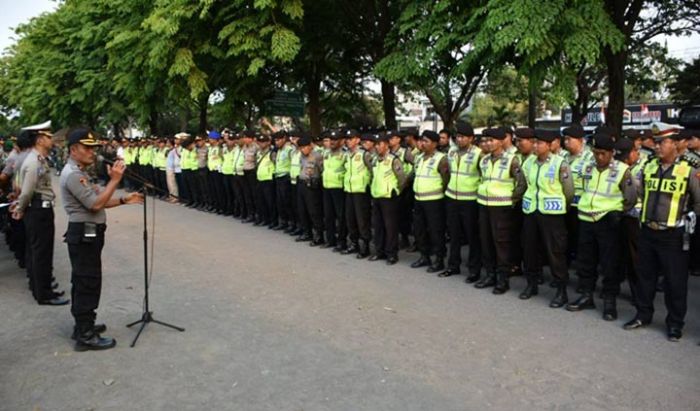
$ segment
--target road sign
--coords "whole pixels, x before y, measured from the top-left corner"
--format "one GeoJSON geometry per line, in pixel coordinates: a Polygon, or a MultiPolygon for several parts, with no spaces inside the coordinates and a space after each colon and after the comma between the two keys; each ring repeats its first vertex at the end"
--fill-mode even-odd
{"type": "Polygon", "coordinates": [[[305,105],[302,93],[276,91],[273,98],[265,101],[265,110],[267,114],[279,116],[300,117],[304,116],[304,111],[305,105]]]}

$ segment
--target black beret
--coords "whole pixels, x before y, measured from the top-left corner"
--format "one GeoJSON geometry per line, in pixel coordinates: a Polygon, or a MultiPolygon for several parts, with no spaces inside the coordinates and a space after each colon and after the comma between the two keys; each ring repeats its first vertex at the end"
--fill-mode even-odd
{"type": "MultiPolygon", "coordinates": [[[[100,144],[97,140],[93,133],[90,129],[86,128],[78,128],[71,131],[66,138],[67,145],[70,146],[79,143],[86,146],[99,146],[100,144]]],[[[19,137],[22,137],[21,133],[19,137]]]]}
{"type": "Polygon", "coordinates": [[[529,139],[535,137],[535,132],[533,129],[526,127],[522,128],[519,128],[515,129],[514,133],[516,137],[521,138],[529,139]]]}
{"type": "Polygon", "coordinates": [[[466,136],[473,136],[474,132],[473,128],[470,123],[464,122],[458,122],[456,126],[456,134],[466,136]]]}
{"type": "Polygon", "coordinates": [[[628,138],[620,138],[622,139],[618,139],[615,143],[615,149],[621,152],[627,152],[631,150],[634,146],[634,142],[632,139],[628,138]]]}
{"type": "Polygon", "coordinates": [[[642,137],[640,131],[641,130],[633,129],[625,129],[627,130],[623,130],[623,136],[629,139],[633,140],[638,139],[642,137]]]}
{"type": "Polygon", "coordinates": [[[640,137],[643,139],[653,138],[653,131],[648,129],[644,129],[646,130],[640,130],[639,133],[640,133],[640,137]]]}
{"type": "Polygon", "coordinates": [[[565,128],[561,133],[565,136],[577,138],[584,138],[585,134],[585,131],[582,126],[575,124],[573,125],[565,128]]]}
{"type": "Polygon", "coordinates": [[[594,144],[594,148],[597,149],[607,150],[611,151],[615,149],[615,142],[609,134],[605,133],[596,133],[593,137],[594,144]]]}
{"type": "Polygon", "coordinates": [[[304,135],[306,136],[303,136],[298,140],[297,145],[300,147],[308,146],[312,143],[311,139],[308,135],[304,135]]]}
{"type": "Polygon", "coordinates": [[[690,139],[694,137],[700,137],[700,133],[698,130],[688,129],[683,129],[677,134],[679,134],[679,138],[684,139],[690,139]]]}
{"type": "Polygon", "coordinates": [[[363,133],[361,136],[361,140],[364,141],[369,141],[376,142],[377,138],[375,134],[369,133],[363,133]]]}
{"type": "Polygon", "coordinates": [[[393,134],[386,133],[382,133],[378,138],[376,141],[377,143],[384,142],[388,143],[391,138],[392,138],[393,134]]]}
{"type": "Polygon", "coordinates": [[[488,128],[483,130],[483,136],[501,140],[505,139],[505,133],[503,129],[501,128],[488,128]]]}
{"type": "Polygon", "coordinates": [[[344,137],[343,134],[336,130],[332,130],[330,131],[329,131],[327,136],[324,136],[324,138],[329,138],[332,140],[338,140],[344,137]]]}
{"type": "Polygon", "coordinates": [[[349,129],[345,131],[345,137],[348,138],[359,137],[360,135],[359,131],[358,131],[354,129],[349,129]]]}
{"type": "Polygon", "coordinates": [[[450,136],[453,134],[449,131],[451,130],[445,129],[441,129],[438,134],[438,135],[444,133],[445,133],[449,136],[450,136]]]}
{"type": "Polygon", "coordinates": [[[263,134],[259,134],[256,136],[256,140],[259,142],[268,142],[270,141],[270,137],[267,135],[263,134]]]}
{"type": "Polygon", "coordinates": [[[283,130],[281,130],[272,134],[272,138],[276,140],[279,139],[283,139],[287,137],[287,132],[283,130]]]}
{"type": "Polygon", "coordinates": [[[513,129],[509,126],[502,126],[504,127],[500,127],[503,129],[504,133],[513,135],[514,133],[513,129]]]}
{"type": "Polygon", "coordinates": [[[559,138],[559,134],[558,132],[554,130],[544,129],[535,129],[534,132],[535,137],[537,140],[544,141],[550,143],[555,140],[559,138]]]}
{"type": "Polygon", "coordinates": [[[255,130],[247,129],[243,131],[242,136],[242,137],[255,138],[256,136],[255,130]]]}
{"type": "Polygon", "coordinates": [[[434,142],[438,142],[439,140],[439,134],[431,130],[424,130],[421,134],[421,138],[426,138],[434,142]]]}
{"type": "Polygon", "coordinates": [[[604,125],[601,125],[595,128],[595,134],[607,134],[608,136],[612,136],[617,134],[615,130],[612,128],[608,126],[604,125]]]}

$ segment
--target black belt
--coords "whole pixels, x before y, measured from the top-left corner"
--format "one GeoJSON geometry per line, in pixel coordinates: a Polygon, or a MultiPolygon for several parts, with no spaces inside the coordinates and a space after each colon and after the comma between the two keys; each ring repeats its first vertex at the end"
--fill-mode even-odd
{"type": "Polygon", "coordinates": [[[29,204],[29,207],[37,209],[41,208],[42,209],[49,209],[54,207],[56,203],[52,200],[51,200],[32,199],[29,204]]]}

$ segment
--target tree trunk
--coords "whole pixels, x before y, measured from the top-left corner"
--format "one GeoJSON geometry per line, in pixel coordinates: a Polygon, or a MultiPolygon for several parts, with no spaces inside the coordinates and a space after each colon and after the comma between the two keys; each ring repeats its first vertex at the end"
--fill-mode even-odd
{"type": "Polygon", "coordinates": [[[120,125],[118,122],[116,122],[112,124],[113,138],[122,137],[122,134],[120,125]]]}
{"type": "Polygon", "coordinates": [[[150,134],[154,136],[158,135],[158,122],[159,118],[158,113],[154,107],[153,106],[150,110],[149,117],[149,124],[150,134]]]}
{"type": "Polygon", "coordinates": [[[198,132],[204,134],[202,133],[206,133],[208,125],[207,123],[208,109],[208,101],[209,95],[207,94],[201,97],[199,101],[199,119],[198,132]]]}
{"type": "Polygon", "coordinates": [[[320,85],[321,82],[316,75],[312,75],[307,78],[307,89],[309,100],[308,107],[308,111],[310,122],[311,134],[315,137],[320,135],[322,130],[321,120],[320,85]]]}
{"type": "Polygon", "coordinates": [[[385,80],[381,80],[381,87],[383,103],[383,107],[385,122],[385,126],[389,129],[395,130],[398,128],[398,124],[396,118],[395,89],[395,85],[392,83],[385,80]]]}
{"type": "Polygon", "coordinates": [[[627,51],[622,51],[614,53],[609,49],[605,51],[605,56],[607,65],[608,79],[608,93],[609,99],[606,116],[606,124],[618,133],[618,137],[622,130],[622,118],[625,105],[624,86],[625,88],[625,68],[627,60],[627,51]]]}
{"type": "Polygon", "coordinates": [[[536,125],[537,109],[537,91],[533,80],[531,78],[528,85],[528,127],[534,129],[536,125]]]}

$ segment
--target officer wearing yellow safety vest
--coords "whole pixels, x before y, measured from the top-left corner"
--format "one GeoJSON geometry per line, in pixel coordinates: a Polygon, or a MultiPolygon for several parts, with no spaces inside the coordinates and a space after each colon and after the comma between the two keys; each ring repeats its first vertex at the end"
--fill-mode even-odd
{"type": "Polygon", "coordinates": [[[168,151],[165,138],[157,138],[156,147],[154,147],[152,165],[153,163],[154,178],[154,182],[159,191],[155,195],[163,198],[167,198],[168,189],[166,179],[166,167],[168,151]]]}
{"type": "Polygon", "coordinates": [[[256,175],[257,184],[255,193],[256,197],[256,208],[258,215],[258,219],[254,224],[255,226],[264,225],[271,229],[277,218],[275,202],[274,174],[275,172],[275,163],[274,154],[271,148],[271,142],[270,137],[264,134],[259,134],[256,139],[259,149],[257,152],[256,175]]]}
{"type": "Polygon", "coordinates": [[[414,268],[429,266],[426,272],[435,273],[445,270],[444,259],[446,254],[445,239],[445,221],[444,192],[450,178],[449,164],[446,155],[442,152],[436,150],[440,137],[437,133],[425,129],[420,136],[423,143],[423,155],[416,161],[413,187],[415,200],[414,209],[414,222],[417,247],[421,254],[420,258],[410,265],[414,268]],[[431,253],[435,258],[431,262],[431,253]]]}
{"type": "Polygon", "coordinates": [[[346,145],[347,149],[345,167],[344,185],[345,197],[345,211],[349,242],[348,247],[340,252],[345,255],[354,254],[359,259],[369,256],[369,247],[371,239],[371,200],[369,189],[372,178],[372,155],[360,146],[360,133],[355,130],[347,130],[346,135],[346,145]]]}
{"type": "Polygon", "coordinates": [[[479,218],[479,231],[482,244],[482,260],[487,272],[485,277],[475,283],[475,288],[485,288],[494,286],[493,294],[504,294],[509,288],[509,281],[508,277],[514,267],[519,266],[519,261],[515,261],[514,250],[518,242],[514,217],[516,210],[512,207],[521,200],[525,187],[517,177],[521,173],[520,164],[514,155],[504,151],[503,141],[506,137],[504,130],[499,128],[488,128],[483,131],[482,141],[488,151],[479,164],[479,168],[482,178],[477,191],[477,201],[480,205],[479,218]]]}
{"type": "Polygon", "coordinates": [[[224,186],[224,180],[222,172],[223,160],[222,152],[221,135],[218,131],[212,131],[208,132],[209,144],[207,155],[207,175],[208,191],[212,209],[218,214],[224,214],[226,206],[226,194],[224,186]]]}
{"type": "Polygon", "coordinates": [[[390,152],[389,144],[390,136],[385,134],[377,139],[376,148],[377,157],[373,161],[372,170],[371,193],[373,200],[373,223],[375,238],[375,253],[370,257],[370,261],[386,260],[387,265],[394,265],[398,260],[399,236],[399,217],[400,193],[407,183],[407,179],[402,162],[399,158],[390,152]]]}
{"type": "Polygon", "coordinates": [[[295,219],[292,212],[291,187],[291,180],[290,176],[292,157],[295,148],[289,141],[287,131],[281,130],[276,132],[272,136],[275,147],[275,153],[273,157],[275,162],[275,170],[274,175],[276,207],[279,221],[273,221],[273,230],[286,230],[294,224],[295,219]]]}
{"type": "Polygon", "coordinates": [[[564,158],[570,166],[574,185],[575,192],[572,204],[567,213],[566,218],[568,234],[567,253],[570,262],[574,260],[576,255],[578,234],[578,214],[577,205],[583,193],[583,181],[581,172],[584,166],[594,161],[593,154],[584,141],[585,135],[584,129],[579,125],[573,125],[562,130],[566,150],[564,158]]]}
{"type": "Polygon", "coordinates": [[[330,145],[324,154],[322,179],[323,185],[323,204],[324,218],[326,229],[326,243],[320,248],[333,248],[333,252],[339,252],[347,248],[346,236],[345,205],[345,194],[343,189],[346,170],[345,167],[346,153],[344,149],[344,136],[338,131],[329,131],[324,134],[325,143],[330,145]]]}
{"type": "Polygon", "coordinates": [[[663,274],[666,285],[664,299],[668,313],[666,318],[667,336],[670,341],[677,341],[681,338],[687,306],[688,264],[688,253],[690,236],[688,223],[692,218],[689,213],[700,214],[700,171],[694,168],[686,161],[679,158],[678,147],[679,133],[672,131],[656,136],[656,157],[649,160],[643,170],[641,191],[642,205],[640,219],[642,225],[639,240],[639,286],[637,292],[637,312],[635,318],[625,324],[624,328],[629,330],[642,327],[651,323],[653,315],[657,276],[663,274]]]}
{"type": "Polygon", "coordinates": [[[566,258],[566,245],[567,233],[565,215],[574,195],[573,180],[569,166],[563,158],[551,153],[551,143],[559,137],[557,131],[538,129],[533,131],[535,136],[535,155],[528,158],[522,166],[522,173],[518,176],[528,186],[522,200],[522,210],[525,215],[522,230],[524,269],[527,280],[527,287],[520,295],[520,299],[528,299],[538,294],[538,281],[542,268],[543,262],[540,258],[541,250],[546,256],[546,261],[556,282],[557,291],[549,306],[553,308],[560,308],[567,303],[568,268],[566,258]]]}
{"type": "MultiPolygon", "coordinates": [[[[400,248],[404,248],[409,247],[409,235],[411,234],[412,218],[412,214],[414,199],[414,195],[411,184],[407,184],[406,188],[400,193],[399,220],[400,242],[400,248]]],[[[412,180],[415,161],[413,153],[409,147],[403,147],[401,143],[405,133],[398,131],[391,130],[386,133],[389,137],[389,146],[391,154],[399,158],[402,164],[409,183],[412,180]]]]}
{"type": "Polygon", "coordinates": [[[469,243],[468,274],[466,280],[467,284],[479,280],[481,268],[481,247],[478,229],[478,215],[477,190],[481,180],[478,167],[481,157],[481,150],[473,144],[475,136],[471,124],[459,122],[456,127],[456,146],[447,154],[450,173],[450,178],[445,193],[446,197],[446,215],[448,231],[450,236],[450,250],[447,269],[439,274],[439,277],[446,277],[460,273],[462,245],[469,243]]]}
{"type": "Polygon", "coordinates": [[[577,273],[581,295],[566,307],[570,312],[596,308],[593,295],[599,272],[602,277],[603,317],[607,322],[617,318],[616,298],[620,290],[620,277],[618,272],[619,252],[619,231],[622,214],[634,206],[636,199],[636,189],[627,165],[613,158],[615,143],[610,135],[599,132],[593,136],[595,162],[586,164],[581,172],[583,183],[583,193],[578,203],[579,233],[577,255],[577,273]]]}
{"type": "Polygon", "coordinates": [[[300,139],[305,133],[299,130],[294,130],[290,132],[290,141],[292,145],[292,150],[290,156],[290,198],[291,218],[289,226],[285,232],[295,237],[300,236],[303,232],[299,217],[298,192],[298,180],[301,170],[301,153],[299,149],[298,143],[300,139]]]}
{"type": "Polygon", "coordinates": [[[221,173],[224,190],[225,202],[224,211],[224,215],[237,217],[235,205],[236,198],[234,184],[234,150],[236,145],[236,141],[233,136],[234,133],[228,130],[224,130],[222,133],[223,143],[221,147],[221,173]]]}

